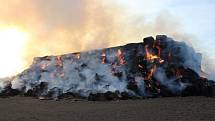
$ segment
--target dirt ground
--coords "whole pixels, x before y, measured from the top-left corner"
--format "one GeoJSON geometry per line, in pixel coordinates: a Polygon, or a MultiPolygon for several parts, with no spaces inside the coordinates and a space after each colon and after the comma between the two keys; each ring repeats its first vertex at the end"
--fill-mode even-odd
{"type": "Polygon", "coordinates": [[[12,97],[8,98],[0,98],[0,121],[215,121],[215,98],[199,97],[185,97],[163,98],[138,100],[116,101],[102,102],[94,101],[96,102],[86,101],[60,100],[61,101],[47,100],[40,100],[31,98],[23,97],[12,97]]]}

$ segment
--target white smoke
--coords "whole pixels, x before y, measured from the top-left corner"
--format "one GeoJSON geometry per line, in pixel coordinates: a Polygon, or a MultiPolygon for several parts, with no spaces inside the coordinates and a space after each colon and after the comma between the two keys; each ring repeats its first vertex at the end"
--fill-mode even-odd
{"type": "MultiPolygon", "coordinates": [[[[61,65],[56,65],[58,57],[54,56],[50,57],[45,61],[38,58],[35,59],[33,65],[27,70],[21,74],[14,80],[12,82],[12,88],[16,89],[20,89],[25,86],[27,90],[33,88],[32,85],[37,85],[43,82],[48,82],[48,91],[52,89],[57,87],[63,91],[63,93],[70,92],[80,93],[84,96],[88,96],[89,93],[103,93],[109,91],[113,92],[117,90],[121,92],[126,91],[126,87],[127,85],[125,81],[125,75],[120,79],[112,74],[112,67],[111,63],[103,64],[102,65],[100,57],[101,55],[101,51],[92,51],[81,53],[79,60],[75,54],[71,54],[65,55],[61,57],[62,67],[57,67],[61,65]],[[44,70],[40,68],[43,66],[47,66],[44,70]]],[[[117,67],[117,69],[123,70],[122,67],[117,67]]],[[[117,57],[115,54],[114,61],[117,57]]]]}
{"type": "Polygon", "coordinates": [[[158,68],[154,74],[153,76],[162,84],[166,86],[172,91],[175,93],[180,92],[184,89],[185,89],[188,84],[189,86],[189,83],[182,83],[180,82],[178,83],[174,81],[177,79],[176,77],[172,78],[168,78],[164,69],[162,68],[158,68]]]}
{"type": "MultiPolygon", "coordinates": [[[[134,68],[135,64],[138,64],[134,61],[140,56],[143,60],[146,54],[143,43],[137,43],[113,48],[109,48],[101,50],[94,50],[86,52],[69,54],[58,56],[53,56],[39,57],[34,59],[33,64],[29,68],[18,75],[13,79],[11,83],[13,89],[21,90],[26,92],[30,90],[33,90],[35,86],[39,85],[43,82],[46,82],[48,85],[47,89],[39,95],[46,95],[50,92],[54,91],[55,93],[54,98],[61,94],[69,92],[80,94],[82,96],[87,97],[91,93],[104,93],[109,91],[113,92],[117,91],[122,92],[126,92],[132,95],[150,96],[152,92],[147,92],[146,89],[147,82],[144,81],[149,81],[140,70],[134,68]],[[138,89],[130,89],[128,88],[130,81],[134,81],[134,85],[136,85],[138,89]],[[126,64],[122,64],[122,58],[125,63],[126,64]],[[104,56],[105,58],[105,62],[103,62],[104,56]]],[[[171,77],[167,76],[166,70],[173,65],[176,70],[179,67],[183,67],[186,69],[191,69],[200,75],[201,69],[201,55],[195,52],[194,49],[187,45],[183,42],[177,42],[170,38],[167,38],[159,42],[161,42],[161,48],[162,46],[162,41],[165,47],[161,50],[161,55],[165,55],[166,58],[164,64],[160,66],[159,65],[154,73],[153,71],[153,76],[155,79],[174,93],[177,94],[181,92],[189,85],[190,85],[189,80],[186,82],[176,80],[181,78],[176,75],[171,75],[171,77]],[[170,62],[167,58],[169,51],[172,55],[172,59],[170,62]]],[[[157,62],[147,60],[148,67],[152,66],[157,62]]],[[[8,83],[2,83],[8,81],[1,81],[0,86],[2,90],[8,83]]],[[[150,52],[156,49],[152,47],[150,52]]],[[[147,71],[151,70],[147,68],[147,71]]]]}
{"type": "Polygon", "coordinates": [[[182,60],[178,61],[180,60],[177,61],[184,66],[184,67],[189,68],[193,70],[197,73],[200,74],[201,72],[202,59],[202,55],[200,53],[196,53],[194,49],[190,46],[184,42],[179,42],[175,41],[171,38],[168,38],[167,42],[168,40],[169,42],[167,44],[168,47],[166,48],[169,50],[163,50],[164,51],[170,51],[175,54],[171,55],[177,57],[178,57],[182,60]]]}
{"type": "Polygon", "coordinates": [[[11,78],[0,78],[0,93],[9,83],[10,85],[11,78]]]}

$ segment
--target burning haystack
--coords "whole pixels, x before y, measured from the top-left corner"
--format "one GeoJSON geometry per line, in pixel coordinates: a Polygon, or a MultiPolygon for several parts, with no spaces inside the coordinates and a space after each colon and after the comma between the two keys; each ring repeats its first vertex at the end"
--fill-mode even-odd
{"type": "Polygon", "coordinates": [[[12,81],[5,81],[1,90],[1,95],[5,95],[7,96],[21,94],[27,96],[31,96],[43,98],[56,99],[70,96],[75,97],[86,98],[90,100],[105,100],[139,98],[177,96],[193,96],[191,95],[211,96],[215,96],[215,82],[202,77],[200,77],[201,69],[201,54],[197,53],[190,47],[183,42],[178,42],[164,35],[159,35],[155,38],[151,37],[144,38],[144,43],[132,43],[122,46],[89,51],[87,52],[75,53],[57,56],[48,56],[35,58],[32,65],[26,70],[14,77],[12,81]]]}

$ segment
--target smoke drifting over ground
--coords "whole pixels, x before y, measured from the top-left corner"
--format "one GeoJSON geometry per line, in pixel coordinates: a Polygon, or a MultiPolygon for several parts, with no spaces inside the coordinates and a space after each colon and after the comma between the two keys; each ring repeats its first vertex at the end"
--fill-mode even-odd
{"type": "Polygon", "coordinates": [[[142,41],[140,39],[144,36],[160,34],[167,34],[179,40],[189,40],[190,37],[184,32],[179,23],[174,16],[167,12],[163,12],[153,20],[148,23],[144,17],[145,16],[134,15],[130,15],[123,6],[118,5],[116,1],[108,1],[102,0],[98,1],[94,0],[33,0],[8,0],[6,1],[0,0],[1,3],[5,3],[0,5],[0,25],[17,25],[26,31],[30,33],[30,38],[26,45],[23,55],[28,65],[31,63],[33,57],[56,54],[68,53],[70,52],[87,50],[106,47],[114,46],[130,42],[142,41]]]}

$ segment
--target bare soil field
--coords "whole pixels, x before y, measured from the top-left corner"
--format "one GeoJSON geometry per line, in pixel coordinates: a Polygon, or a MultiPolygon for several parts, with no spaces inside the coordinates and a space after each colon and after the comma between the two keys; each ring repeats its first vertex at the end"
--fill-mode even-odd
{"type": "Polygon", "coordinates": [[[26,97],[21,97],[17,96],[17,97],[4,98],[0,98],[0,121],[215,121],[215,98],[199,97],[183,97],[161,98],[154,99],[134,100],[106,101],[98,102],[100,101],[86,101],[82,100],[76,101],[70,99],[68,100],[65,99],[57,101],[51,100],[42,100],[26,97]]]}

